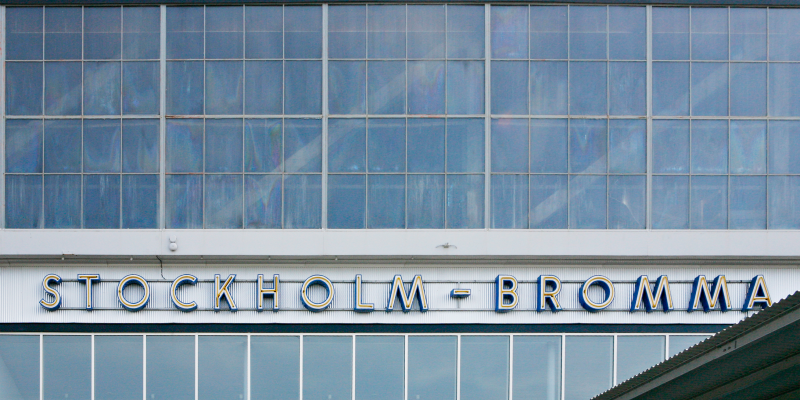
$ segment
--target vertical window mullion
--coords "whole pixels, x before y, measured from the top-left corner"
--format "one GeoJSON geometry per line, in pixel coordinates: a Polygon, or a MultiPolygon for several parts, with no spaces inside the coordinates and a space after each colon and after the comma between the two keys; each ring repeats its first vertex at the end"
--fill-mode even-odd
{"type": "Polygon", "coordinates": [[[328,27],[329,23],[328,4],[323,4],[322,7],[322,102],[322,139],[321,194],[322,198],[321,205],[321,228],[326,230],[328,215],[328,132],[329,115],[328,104],[328,58],[328,27]]]}
{"type": "Polygon", "coordinates": [[[653,168],[652,163],[653,156],[652,135],[652,127],[653,123],[652,110],[652,11],[652,6],[648,5],[646,8],[646,79],[646,165],[646,183],[645,214],[645,227],[648,231],[652,229],[652,172],[653,168]]]}
{"type": "MultiPolygon", "coordinates": [[[[485,151],[484,168],[484,214],[483,229],[489,229],[491,218],[490,212],[491,206],[490,187],[491,189],[491,117],[492,113],[491,106],[491,56],[492,52],[491,41],[491,5],[486,3],[485,7],[484,52],[485,62],[484,75],[485,97],[484,101],[485,105],[484,144],[485,151]]],[[[445,227],[449,226],[449,221],[445,220],[445,227]]],[[[445,180],[445,190],[447,190],[448,183],[445,180]]],[[[459,351],[460,349],[460,336],[459,338],[459,351]]],[[[445,193],[445,198],[447,198],[448,193],[445,193]]]]}
{"type": "Polygon", "coordinates": [[[158,227],[162,229],[166,228],[166,181],[165,177],[166,163],[166,39],[166,5],[160,5],[160,23],[159,76],[159,118],[160,122],[159,137],[159,176],[158,227]]]}

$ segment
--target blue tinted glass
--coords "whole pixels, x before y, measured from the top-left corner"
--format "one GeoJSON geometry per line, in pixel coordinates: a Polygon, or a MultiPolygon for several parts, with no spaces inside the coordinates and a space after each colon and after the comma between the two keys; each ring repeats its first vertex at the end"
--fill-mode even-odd
{"type": "Polygon", "coordinates": [[[496,6],[492,8],[491,17],[491,49],[493,58],[506,58],[519,59],[528,57],[528,11],[527,6],[496,6]]]}
{"type": "Polygon", "coordinates": [[[303,373],[303,377],[314,377],[314,379],[303,379],[302,388],[303,392],[302,399],[325,399],[329,397],[337,399],[352,399],[353,365],[353,336],[304,336],[303,341],[303,373]]]}
{"type": "Polygon", "coordinates": [[[728,169],[728,125],[727,121],[702,120],[696,120],[692,122],[691,147],[691,169],[692,173],[727,173],[728,169]]]}
{"type": "Polygon", "coordinates": [[[328,136],[328,168],[329,172],[364,172],[366,168],[366,121],[362,119],[329,119],[328,136]]]}
{"type": "Polygon", "coordinates": [[[284,40],[285,58],[321,58],[322,50],[322,7],[318,6],[284,6],[284,26],[285,36],[284,40]]]}
{"type": "Polygon", "coordinates": [[[765,121],[731,121],[730,128],[730,167],[731,173],[738,174],[766,173],[766,130],[767,126],[765,121]]]}
{"type": "Polygon", "coordinates": [[[493,114],[506,114],[523,115],[528,113],[528,62],[510,61],[499,61],[492,63],[491,86],[492,86],[491,103],[491,110],[493,114]]]}
{"type": "Polygon", "coordinates": [[[407,227],[411,229],[440,229],[444,228],[445,196],[445,175],[421,175],[416,174],[407,176],[407,227]]]}
{"type": "Polygon", "coordinates": [[[422,399],[455,400],[456,396],[458,340],[457,336],[408,336],[408,398],[415,400],[417,396],[422,399]]]}
{"type": "Polygon", "coordinates": [[[81,114],[81,70],[82,66],[80,62],[49,62],[45,64],[45,114],[50,115],[77,115],[81,114]]]}
{"type": "Polygon", "coordinates": [[[173,120],[168,122],[166,128],[166,172],[201,172],[203,167],[203,120],[196,119],[194,120],[173,120]]]}
{"type": "Polygon", "coordinates": [[[119,59],[121,55],[121,7],[84,7],[83,23],[84,21],[83,44],[83,59],[119,59]]]}
{"type": "Polygon", "coordinates": [[[204,30],[204,7],[167,7],[166,14],[166,26],[167,30],[166,55],[168,59],[199,59],[203,58],[204,40],[203,30],[204,30]]]}
{"type": "Polygon", "coordinates": [[[484,40],[485,24],[484,7],[472,5],[447,5],[447,57],[452,59],[455,58],[484,58],[484,40]]]}
{"type": "Polygon", "coordinates": [[[445,156],[445,119],[426,119],[410,119],[407,121],[408,127],[408,134],[407,143],[408,147],[407,162],[409,172],[444,172],[445,156]]]}
{"type": "Polygon", "coordinates": [[[166,99],[167,113],[172,115],[189,114],[203,114],[203,91],[204,79],[203,62],[198,62],[167,62],[167,92],[166,99]]]}
{"type": "Polygon", "coordinates": [[[646,221],[645,214],[645,200],[646,176],[609,176],[608,201],[608,229],[644,229],[646,221]]]}
{"type": "Polygon", "coordinates": [[[769,229],[800,229],[800,208],[797,207],[800,202],[800,176],[771,176],[768,178],[769,188],[769,229]]]}
{"type": "Polygon", "coordinates": [[[508,400],[509,372],[509,336],[478,336],[470,335],[461,337],[460,398],[464,400],[508,400]]]}
{"type": "Polygon", "coordinates": [[[38,173],[42,172],[43,129],[43,124],[41,120],[8,120],[6,123],[5,135],[6,134],[5,142],[6,172],[13,173],[38,173]]]}
{"type": "Polygon", "coordinates": [[[143,120],[125,119],[122,125],[123,132],[122,141],[122,172],[140,172],[153,173],[158,172],[160,155],[159,154],[159,120],[155,119],[143,120]]]}
{"type": "Polygon", "coordinates": [[[479,229],[484,227],[484,209],[485,177],[482,175],[448,175],[446,184],[447,186],[446,202],[447,228],[456,229],[479,229]]]}
{"type": "Polygon", "coordinates": [[[329,79],[328,83],[329,87],[329,112],[332,114],[366,114],[366,62],[360,61],[331,61],[329,64],[329,79]]]}
{"type": "Polygon", "coordinates": [[[47,7],[45,11],[45,60],[81,59],[82,47],[82,7],[47,7]]]}
{"type": "Polygon", "coordinates": [[[728,63],[692,63],[691,94],[692,114],[699,116],[721,116],[728,115],[728,63]]]}
{"type": "Polygon", "coordinates": [[[120,175],[85,175],[83,191],[84,193],[84,212],[83,227],[90,229],[118,229],[120,226],[120,175]]]}
{"type": "Polygon", "coordinates": [[[197,396],[199,400],[211,400],[245,398],[247,391],[248,359],[246,354],[248,350],[248,337],[244,335],[204,335],[197,338],[198,347],[197,358],[198,363],[197,374],[197,396]]]}
{"type": "Polygon", "coordinates": [[[403,114],[405,110],[406,84],[405,71],[405,62],[391,62],[380,61],[368,63],[368,90],[367,97],[369,114],[403,114]]]}
{"type": "Polygon", "coordinates": [[[244,11],[242,7],[229,6],[223,7],[217,7],[211,6],[206,8],[205,35],[205,48],[206,58],[212,59],[243,58],[243,17],[244,11]]]}
{"type": "Polygon", "coordinates": [[[120,172],[121,133],[120,120],[84,120],[83,151],[83,172],[120,172]]]}
{"type": "Polygon", "coordinates": [[[692,50],[691,48],[692,59],[697,60],[728,60],[728,34],[729,30],[728,25],[728,8],[692,8],[691,11],[692,50]]]}
{"type": "Polygon", "coordinates": [[[766,195],[766,176],[731,176],[730,181],[730,212],[729,229],[766,229],[766,216],[767,212],[766,195]]]}
{"type": "Polygon", "coordinates": [[[283,55],[283,7],[279,6],[248,6],[245,9],[245,57],[250,59],[255,58],[281,58],[283,55]]]}
{"type": "Polygon", "coordinates": [[[767,111],[767,65],[760,63],[732,63],[730,66],[730,114],[734,116],[765,116],[767,111]]]}
{"type": "Polygon", "coordinates": [[[652,208],[651,215],[653,229],[689,229],[689,176],[654,176],[652,182],[652,208]]]}
{"type": "Polygon", "coordinates": [[[6,175],[5,188],[6,218],[5,227],[11,229],[17,228],[24,229],[42,228],[44,221],[42,211],[42,175],[6,175]]]}
{"type": "Polygon", "coordinates": [[[447,122],[447,159],[446,166],[448,172],[484,172],[484,167],[485,154],[484,127],[485,123],[483,119],[449,119],[447,122]]]}
{"type": "Polygon", "coordinates": [[[531,175],[530,182],[530,228],[535,229],[563,229],[567,228],[568,207],[568,184],[567,175],[531,175]]]}
{"type": "Polygon", "coordinates": [[[205,175],[205,195],[204,199],[205,211],[205,228],[210,229],[234,229],[243,227],[243,175],[215,175],[205,175]]]}
{"type": "Polygon", "coordinates": [[[159,64],[155,62],[124,62],[122,65],[122,108],[123,114],[158,114],[160,105],[159,96],[159,64]]]}
{"type": "Polygon", "coordinates": [[[368,37],[367,35],[368,47],[367,54],[369,58],[404,58],[406,55],[406,10],[404,5],[370,5],[367,10],[368,30],[368,37]]]}
{"type": "Polygon", "coordinates": [[[44,172],[51,172],[55,173],[64,172],[81,172],[81,124],[80,120],[47,120],[44,126],[44,172]]]}
{"type": "Polygon", "coordinates": [[[408,18],[407,25],[408,30],[407,45],[407,58],[434,59],[440,59],[445,57],[445,5],[407,5],[408,18]]]}
{"type": "Polygon", "coordinates": [[[570,199],[569,210],[569,227],[575,229],[606,229],[606,205],[607,201],[606,186],[606,176],[592,175],[575,175],[570,177],[569,182],[570,199]]]}
{"type": "Polygon", "coordinates": [[[81,175],[45,175],[44,180],[44,227],[61,229],[68,228],[81,228],[81,223],[80,213],[81,211],[81,175]]]}
{"type": "Polygon", "coordinates": [[[518,335],[513,337],[513,376],[525,376],[525,379],[514,379],[513,384],[513,396],[517,398],[538,398],[544,400],[561,400],[561,374],[550,373],[550,371],[560,371],[562,362],[561,352],[562,344],[562,336],[528,336],[518,335]]]}
{"type": "Polygon", "coordinates": [[[564,115],[568,114],[568,62],[530,62],[530,78],[531,82],[530,87],[530,113],[534,115],[564,115]]]}
{"type": "Polygon", "coordinates": [[[491,197],[492,201],[491,218],[491,222],[492,228],[507,229],[528,229],[528,215],[529,209],[528,202],[529,198],[528,183],[528,175],[492,175],[491,180],[491,197]]]}
{"type": "Polygon", "coordinates": [[[283,111],[283,63],[279,61],[249,61],[245,63],[245,114],[281,114],[283,111]]]}
{"type": "Polygon", "coordinates": [[[800,116],[800,96],[794,95],[800,91],[800,63],[769,63],[769,96],[768,100],[770,116],[800,116]]]}
{"type": "Polygon", "coordinates": [[[767,9],[761,8],[730,8],[730,56],[732,60],[766,60],[767,36],[767,9]]]}
{"type": "Polygon", "coordinates": [[[129,229],[153,229],[158,227],[159,181],[159,175],[122,175],[122,228],[129,229]]]}
{"type": "Polygon", "coordinates": [[[692,176],[691,181],[691,229],[727,229],[727,211],[728,205],[727,201],[728,193],[728,176],[692,176]]]}
{"type": "Polygon", "coordinates": [[[299,400],[300,376],[300,336],[251,336],[250,342],[251,384],[250,388],[253,400],[299,400]]]}
{"type": "Polygon", "coordinates": [[[287,114],[321,114],[322,86],[322,73],[321,62],[315,61],[291,61],[285,63],[285,105],[284,112],[287,114]]]}
{"type": "Polygon", "coordinates": [[[405,161],[406,145],[406,128],[405,120],[401,119],[370,119],[368,122],[368,137],[367,141],[368,145],[367,151],[368,155],[368,170],[371,172],[404,172],[406,169],[405,161]]]}
{"type": "Polygon", "coordinates": [[[646,121],[642,120],[609,120],[609,172],[616,173],[646,173],[646,121]]]}
{"type": "Polygon", "coordinates": [[[146,368],[147,384],[146,393],[151,399],[160,398],[168,398],[174,400],[195,400],[195,350],[195,336],[160,336],[148,335],[146,349],[146,368]]]}
{"type": "Polygon", "coordinates": [[[613,384],[614,346],[614,338],[609,336],[569,336],[565,337],[564,400],[575,400],[591,398],[609,389],[613,384]]]}
{"type": "Polygon", "coordinates": [[[284,160],[285,172],[321,172],[322,130],[320,120],[313,120],[285,119],[284,160]]]}
{"type": "Polygon", "coordinates": [[[155,59],[159,58],[160,41],[160,11],[159,7],[125,7],[123,10],[123,48],[122,53],[124,59],[155,59]]]}
{"type": "Polygon", "coordinates": [[[444,114],[445,108],[445,61],[409,61],[407,65],[408,69],[407,85],[408,89],[408,114],[444,114]]]}
{"type": "Polygon", "coordinates": [[[609,59],[628,60],[642,60],[646,58],[646,7],[609,7],[609,54],[609,59]]]}
{"type": "Polygon", "coordinates": [[[43,49],[43,7],[8,7],[6,10],[6,58],[9,60],[41,60],[43,49]]]}
{"type": "Polygon", "coordinates": [[[329,175],[328,180],[328,228],[333,229],[361,229],[365,228],[366,200],[366,175],[329,175]]]}
{"type": "Polygon", "coordinates": [[[657,173],[689,173],[689,121],[660,120],[658,121],[653,121],[653,132],[652,136],[653,144],[653,171],[657,173]]]}
{"type": "Polygon", "coordinates": [[[42,77],[43,71],[43,63],[16,63],[6,63],[6,112],[10,115],[41,115],[43,104],[43,81],[42,77]]]}
{"type": "Polygon", "coordinates": [[[769,44],[769,59],[775,61],[789,61],[800,60],[800,32],[798,32],[797,27],[800,22],[800,10],[794,9],[784,9],[776,8],[769,10],[769,36],[768,40],[769,44]]]}
{"type": "Polygon", "coordinates": [[[578,120],[574,119],[570,121],[570,172],[575,173],[605,173],[607,170],[607,147],[608,133],[607,120],[578,120]]]}
{"type": "Polygon", "coordinates": [[[205,76],[205,109],[206,114],[223,114],[232,115],[241,114],[243,109],[243,62],[237,61],[209,61],[205,63],[206,67],[205,76]]]}
{"type": "Polygon", "coordinates": [[[529,144],[528,131],[528,119],[492,119],[491,136],[491,159],[493,172],[528,172],[528,148],[529,144]]]}
{"type": "Polygon", "coordinates": [[[607,115],[607,63],[603,62],[570,62],[570,114],[577,115],[607,115]]]}
{"type": "Polygon", "coordinates": [[[281,175],[251,175],[245,175],[244,186],[245,222],[245,228],[258,229],[277,229],[281,228],[281,205],[282,201],[281,180],[281,175]]]}
{"type": "Polygon", "coordinates": [[[291,229],[319,229],[321,224],[321,179],[320,175],[290,175],[285,177],[284,186],[284,227],[291,229]]]}
{"type": "Polygon", "coordinates": [[[568,132],[566,119],[553,120],[543,119],[532,119],[530,122],[530,171],[536,173],[559,172],[568,172],[568,167],[567,163],[568,155],[568,132]]]}
{"type": "Polygon", "coordinates": [[[355,398],[362,400],[399,400],[404,399],[405,377],[405,336],[356,336],[355,366],[355,398]]]}
{"type": "Polygon", "coordinates": [[[244,129],[244,160],[246,172],[277,172],[281,171],[281,163],[283,139],[281,120],[275,119],[246,119],[244,129]]]}
{"type": "Polygon", "coordinates": [[[484,80],[483,69],[484,63],[481,61],[449,61],[447,64],[447,114],[483,114],[483,102],[486,97],[484,93],[484,80]]]}
{"type": "Polygon", "coordinates": [[[571,59],[607,59],[607,8],[604,6],[571,6],[569,12],[570,27],[569,46],[571,59]]]}
{"type": "Polygon", "coordinates": [[[44,335],[42,339],[42,364],[43,398],[50,399],[60,398],[87,399],[92,398],[92,337],[88,335],[73,336],[51,335],[44,335]]]}
{"type": "Polygon", "coordinates": [[[652,32],[653,59],[660,60],[689,60],[689,8],[665,7],[654,7],[652,11],[652,32]]]}
{"type": "Polygon", "coordinates": [[[611,115],[642,115],[646,114],[646,64],[639,62],[613,62],[609,64],[609,111],[611,115]]]}
{"type": "Polygon", "coordinates": [[[778,174],[785,174],[789,173],[794,174],[800,173],[800,157],[795,156],[800,153],[800,122],[792,121],[769,121],[769,173],[778,174]]]}
{"type": "Polygon", "coordinates": [[[535,59],[568,59],[568,33],[567,6],[532,6],[530,9],[530,58],[535,59]]]}
{"type": "Polygon", "coordinates": [[[368,204],[367,227],[373,229],[405,228],[405,175],[369,175],[368,184],[368,204]]]}
{"type": "Polygon", "coordinates": [[[165,206],[166,210],[166,229],[201,229],[203,225],[203,179],[202,175],[167,175],[165,185],[166,202],[165,206]]]}
{"type": "Polygon", "coordinates": [[[335,5],[328,8],[329,20],[328,24],[329,58],[366,58],[366,7],[362,5],[351,6],[347,5],[341,6],[335,5]]]}
{"type": "Polygon", "coordinates": [[[3,374],[4,388],[8,395],[6,399],[23,400],[34,400],[40,398],[40,339],[38,335],[5,335],[0,338],[0,359],[6,367],[3,374]]]}
{"type": "Polygon", "coordinates": [[[243,132],[243,123],[241,119],[206,119],[205,146],[205,172],[242,172],[243,164],[243,142],[242,138],[243,132]]]}

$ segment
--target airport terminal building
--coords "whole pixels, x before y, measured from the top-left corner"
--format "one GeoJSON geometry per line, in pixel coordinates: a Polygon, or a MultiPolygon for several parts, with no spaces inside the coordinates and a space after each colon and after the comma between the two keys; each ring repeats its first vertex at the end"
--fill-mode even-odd
{"type": "Polygon", "coordinates": [[[163,4],[132,0],[39,1],[13,0],[0,4],[0,169],[0,400],[129,400],[588,400],[800,289],[800,10],[793,1],[578,2],[298,2],[168,1],[163,4]]]}

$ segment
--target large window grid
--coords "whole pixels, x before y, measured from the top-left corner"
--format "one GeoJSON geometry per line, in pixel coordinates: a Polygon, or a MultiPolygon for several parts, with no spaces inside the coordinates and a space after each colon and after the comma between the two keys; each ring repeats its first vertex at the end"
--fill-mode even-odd
{"type": "Polygon", "coordinates": [[[0,334],[0,376],[8,385],[4,390],[24,399],[84,398],[94,400],[110,398],[231,399],[375,399],[413,400],[418,397],[447,400],[537,398],[568,400],[591,397],[709,337],[696,334],[516,334],[335,334],[295,335],[225,334],[72,334],[0,334]]]}

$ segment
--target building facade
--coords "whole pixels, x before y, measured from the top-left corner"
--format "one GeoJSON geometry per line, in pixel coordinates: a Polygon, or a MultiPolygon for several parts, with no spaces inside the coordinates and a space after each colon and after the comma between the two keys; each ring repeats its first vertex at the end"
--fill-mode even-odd
{"type": "Polygon", "coordinates": [[[453,399],[589,399],[794,292],[800,287],[800,96],[800,11],[791,4],[689,4],[435,3],[161,4],[89,1],[84,4],[57,2],[0,5],[2,186],[0,193],[0,400],[15,399],[453,399]]]}

